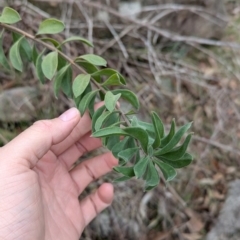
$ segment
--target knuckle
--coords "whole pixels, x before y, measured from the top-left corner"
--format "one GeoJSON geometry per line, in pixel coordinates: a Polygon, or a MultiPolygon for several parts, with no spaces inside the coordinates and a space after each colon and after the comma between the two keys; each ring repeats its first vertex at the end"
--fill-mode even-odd
{"type": "Polygon", "coordinates": [[[98,209],[97,205],[93,196],[91,195],[90,194],[89,198],[91,202],[95,212],[95,215],[98,215],[100,212],[98,209]]]}
{"type": "Polygon", "coordinates": [[[91,181],[95,181],[97,179],[93,172],[87,164],[84,164],[83,166],[91,179],[93,180],[91,181]]]}
{"type": "Polygon", "coordinates": [[[52,122],[49,120],[42,120],[35,122],[33,125],[33,126],[37,131],[42,132],[47,132],[51,129],[52,125],[52,122]]]}

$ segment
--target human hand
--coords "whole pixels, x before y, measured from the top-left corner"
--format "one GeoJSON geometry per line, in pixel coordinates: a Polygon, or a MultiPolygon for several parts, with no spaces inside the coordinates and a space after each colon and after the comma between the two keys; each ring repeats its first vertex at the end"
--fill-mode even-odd
{"type": "Polygon", "coordinates": [[[103,184],[98,190],[79,202],[78,197],[83,191],[89,183],[112,170],[113,166],[117,165],[117,161],[111,153],[106,153],[86,161],[72,169],[73,163],[87,151],[90,151],[101,146],[101,140],[90,137],[91,123],[90,117],[87,113],[81,118],[77,109],[72,108],[56,119],[39,121],[18,136],[5,146],[0,149],[0,239],[9,240],[15,239],[22,240],[38,240],[49,240],[53,239],[74,240],[79,238],[83,230],[96,215],[111,204],[113,197],[113,186],[107,183],[103,184]]]}

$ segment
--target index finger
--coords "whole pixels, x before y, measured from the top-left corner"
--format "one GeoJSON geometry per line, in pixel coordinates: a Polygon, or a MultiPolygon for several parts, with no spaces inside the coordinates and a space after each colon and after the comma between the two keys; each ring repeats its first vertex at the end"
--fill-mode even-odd
{"type": "MultiPolygon", "coordinates": [[[[52,150],[55,155],[58,156],[64,152],[77,142],[85,135],[91,131],[91,119],[88,112],[86,112],[80,120],[76,126],[72,131],[68,137],[61,142],[56,145],[52,146],[51,150],[52,150]]],[[[95,105],[95,109],[99,108],[100,107],[105,103],[101,102],[95,105]]]]}
{"type": "Polygon", "coordinates": [[[18,163],[16,162],[26,165],[31,168],[32,168],[36,165],[37,161],[41,159],[50,149],[52,145],[57,144],[65,139],[71,132],[79,121],[80,117],[79,111],[75,108],[71,108],[59,117],[52,120],[42,120],[37,122],[14,139],[6,145],[0,150],[0,155],[2,155],[4,159],[7,159],[9,163],[13,162],[18,163]]]}

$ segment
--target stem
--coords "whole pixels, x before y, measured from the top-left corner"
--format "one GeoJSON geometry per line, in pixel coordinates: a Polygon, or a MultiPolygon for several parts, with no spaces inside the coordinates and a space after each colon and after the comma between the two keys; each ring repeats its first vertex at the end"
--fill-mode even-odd
{"type": "MultiPolygon", "coordinates": [[[[26,32],[11,25],[3,24],[5,23],[0,23],[0,26],[13,32],[15,32],[22,35],[27,38],[31,39],[31,40],[36,42],[44,46],[50,50],[55,51],[57,51],[59,55],[67,61],[73,66],[78,69],[81,73],[83,73],[87,74],[87,72],[81,67],[77,64],[69,57],[58,49],[51,45],[50,45],[47,43],[26,32]]],[[[130,125],[129,119],[125,116],[125,115],[120,108],[121,107],[116,106],[117,110],[119,111],[121,116],[127,124],[129,127],[130,125]]],[[[93,84],[105,94],[106,94],[106,90],[98,83],[92,78],[91,79],[93,83],[93,84]]]]}

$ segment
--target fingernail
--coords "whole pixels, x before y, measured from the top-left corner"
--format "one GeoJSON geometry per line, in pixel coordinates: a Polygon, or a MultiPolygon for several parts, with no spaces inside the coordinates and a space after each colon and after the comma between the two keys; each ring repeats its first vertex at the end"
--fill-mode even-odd
{"type": "Polygon", "coordinates": [[[69,121],[76,117],[79,113],[77,109],[76,108],[72,108],[68,110],[58,117],[63,121],[69,121]]]}

